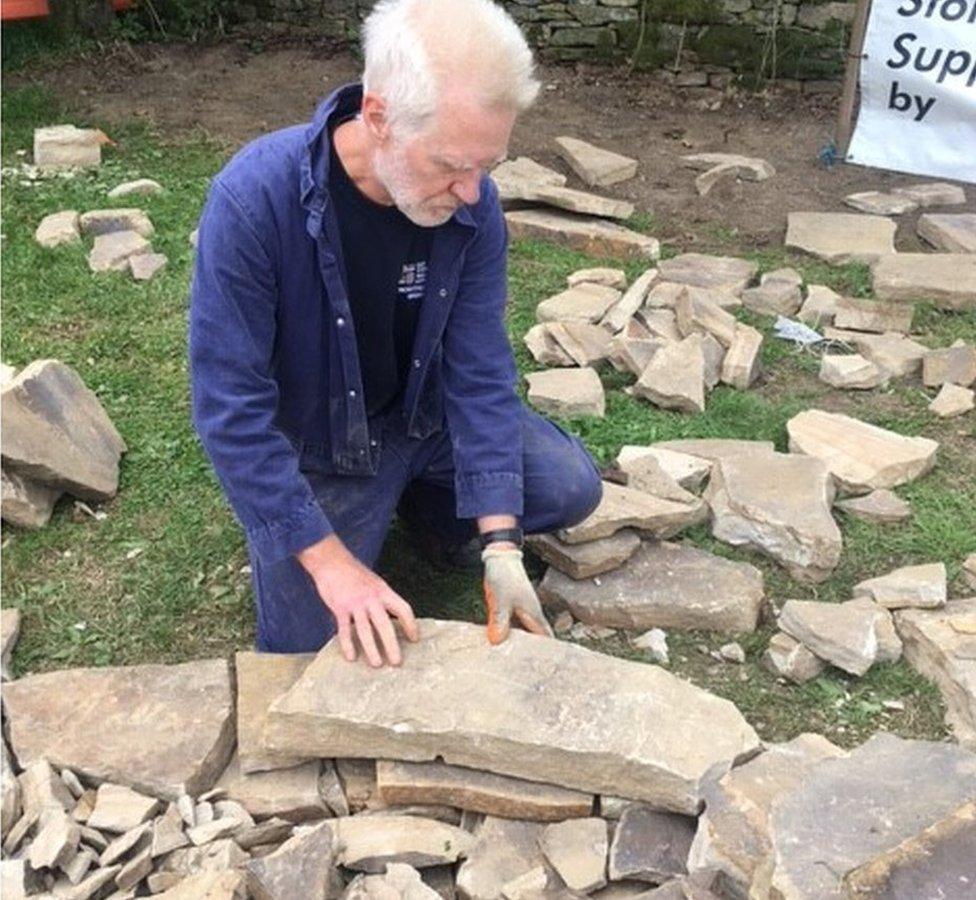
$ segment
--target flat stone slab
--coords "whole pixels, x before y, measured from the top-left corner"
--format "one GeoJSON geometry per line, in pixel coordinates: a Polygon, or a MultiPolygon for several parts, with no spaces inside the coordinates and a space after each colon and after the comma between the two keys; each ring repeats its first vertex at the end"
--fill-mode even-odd
{"type": "Polygon", "coordinates": [[[873,523],[890,524],[907,520],[911,515],[911,508],[908,503],[889,490],[881,489],[862,496],[837,501],[836,506],[854,518],[873,523]]]}
{"type": "Polygon", "coordinates": [[[540,597],[548,606],[568,608],[575,618],[587,624],[641,630],[653,628],[699,629],[731,634],[756,630],[763,599],[763,578],[759,570],[749,564],[729,561],[699,549],[678,544],[645,542],[623,568],[601,575],[598,582],[573,580],[554,569],[548,570],[539,587],[540,597]]]}
{"type": "Polygon", "coordinates": [[[908,197],[894,193],[888,193],[876,191],[868,191],[848,195],[843,199],[846,205],[859,211],[870,214],[884,216],[894,216],[912,212],[919,208],[918,202],[908,197]]]}
{"type": "Polygon", "coordinates": [[[615,460],[616,466],[626,473],[634,465],[646,458],[653,458],[665,473],[684,489],[694,492],[700,489],[709,476],[713,463],[709,460],[691,454],[665,448],[658,445],[641,446],[637,445],[624,445],[615,460]]]}
{"type": "Polygon", "coordinates": [[[804,645],[822,659],[854,675],[861,676],[877,661],[887,655],[882,645],[883,638],[890,638],[891,626],[890,612],[864,599],[837,603],[814,601],[788,600],[781,610],[778,621],[780,629],[804,645]]]}
{"type": "Polygon", "coordinates": [[[922,371],[923,383],[928,387],[934,387],[949,383],[964,387],[971,385],[976,381],[976,348],[961,342],[946,348],[939,348],[927,352],[922,363],[922,371]]]}
{"type": "Polygon", "coordinates": [[[627,286],[627,276],[624,269],[603,267],[580,269],[567,276],[567,286],[572,287],[584,283],[591,283],[600,284],[620,290],[625,290],[627,286]]]}
{"type": "Polygon", "coordinates": [[[502,184],[510,180],[530,181],[537,184],[546,184],[556,186],[564,186],[567,180],[566,176],[561,173],[542,165],[529,157],[518,157],[513,160],[505,160],[493,169],[491,174],[501,190],[502,184]]]}
{"type": "Polygon", "coordinates": [[[81,214],[79,222],[81,230],[84,234],[96,236],[117,232],[124,232],[133,231],[145,238],[151,238],[154,233],[154,228],[148,216],[141,208],[113,208],[88,211],[81,214]]]}
{"type": "Polygon", "coordinates": [[[835,489],[826,465],[821,460],[786,454],[772,453],[752,456],[741,455],[722,460],[716,464],[704,496],[711,508],[713,536],[734,546],[748,546],[774,559],[798,580],[817,582],[825,580],[839,563],[842,547],[842,535],[830,511],[835,489]]]}
{"type": "Polygon", "coordinates": [[[572,249],[595,258],[657,260],[660,255],[660,244],[657,239],[631,230],[616,223],[572,214],[542,210],[520,210],[507,212],[505,217],[512,240],[527,239],[544,241],[572,249]]]}
{"type": "Polygon", "coordinates": [[[402,667],[371,670],[366,662],[347,663],[335,642],[326,645],[286,695],[272,705],[265,741],[280,752],[327,757],[365,756],[423,761],[440,755],[445,762],[588,791],[630,796],[679,812],[698,811],[702,778],[755,751],[759,738],[731,703],[711,695],[655,667],[604,656],[573,644],[514,631],[501,646],[486,643],[482,626],[467,623],[420,620],[421,641],[405,646],[402,667]],[[694,738],[705,730],[710,735],[707,743],[694,738]]]}
{"type": "Polygon", "coordinates": [[[627,180],[635,176],[638,164],[636,160],[569,136],[562,136],[554,139],[560,156],[573,170],[583,182],[590,186],[607,186],[627,180]]]}
{"type": "Polygon", "coordinates": [[[896,627],[903,643],[906,662],[937,684],[946,704],[946,721],[958,741],[976,752],[976,597],[967,599],[951,600],[942,608],[933,610],[907,609],[898,611],[895,615],[896,627]]]}
{"type": "Polygon", "coordinates": [[[530,373],[525,376],[528,385],[527,398],[530,404],[541,412],[558,417],[591,416],[602,418],[605,414],[605,392],[599,377],[591,367],[574,369],[559,369],[530,373]]]}
{"type": "Polygon", "coordinates": [[[88,258],[89,269],[93,272],[120,271],[131,271],[129,261],[131,256],[152,252],[150,241],[134,230],[127,231],[114,231],[96,236],[88,258]]]}
{"type": "Polygon", "coordinates": [[[687,816],[656,810],[642,804],[632,804],[625,809],[617,825],[609,852],[608,873],[613,882],[628,879],[657,884],[687,873],[687,859],[695,832],[695,820],[687,816]]]}
{"type": "Polygon", "coordinates": [[[608,357],[611,350],[612,337],[608,330],[599,325],[578,321],[558,321],[548,323],[547,327],[553,339],[574,364],[581,367],[594,366],[608,357]]]}
{"type": "Polygon", "coordinates": [[[773,441],[762,441],[716,438],[662,440],[654,444],[654,448],[680,452],[713,462],[741,454],[763,454],[775,452],[773,441]]]}
{"type": "Polygon", "coordinates": [[[807,296],[797,314],[799,320],[815,328],[819,328],[833,323],[837,305],[841,300],[841,296],[825,285],[807,285],[807,296]]]}
{"type": "Polygon", "coordinates": [[[607,823],[602,818],[580,818],[547,826],[540,837],[540,846],[547,859],[570,890],[589,893],[606,885],[606,869],[608,849],[607,823]]]}
{"type": "Polygon", "coordinates": [[[470,849],[466,858],[457,871],[457,888],[460,895],[468,900],[501,900],[503,887],[545,865],[545,858],[539,845],[545,826],[539,823],[505,819],[489,816],[475,830],[475,843],[470,849]]]}
{"type": "Polygon", "coordinates": [[[776,675],[787,679],[797,684],[801,684],[819,676],[825,667],[825,663],[800,642],[784,632],[777,632],[771,639],[762,657],[762,664],[769,671],[776,675]]]}
{"type": "Polygon", "coordinates": [[[636,395],[648,400],[661,408],[690,413],[703,413],[705,408],[705,359],[701,336],[695,333],[678,343],[666,345],[657,351],[643,371],[633,389],[636,395]]]}
{"type": "Polygon", "coordinates": [[[869,390],[886,383],[889,379],[888,372],[880,368],[872,362],[859,354],[824,354],[821,358],[821,368],[818,376],[820,380],[835,388],[849,390],[869,390]]]}
{"type": "Polygon", "coordinates": [[[595,798],[591,794],[567,789],[562,787],[436,762],[409,762],[381,759],[377,764],[377,790],[383,801],[390,804],[439,804],[499,817],[540,821],[555,821],[590,816],[595,798]]]}
{"type": "Polygon", "coordinates": [[[895,254],[894,241],[896,224],[886,217],[843,213],[795,212],[789,214],[785,246],[805,252],[836,265],[853,262],[870,263],[885,255],[895,254]]]}
{"type": "Polygon", "coordinates": [[[536,308],[536,318],[540,323],[551,322],[580,322],[597,323],[621,297],[620,291],[606,286],[592,283],[583,283],[559,293],[540,302],[536,308]]]}
{"type": "Polygon", "coordinates": [[[943,385],[937,395],[928,406],[929,410],[939,417],[949,418],[964,414],[973,410],[976,405],[976,393],[971,389],[948,383],[943,385]]]}
{"type": "Polygon", "coordinates": [[[117,493],[119,459],[127,447],[98,399],[72,368],[56,360],[36,360],[23,369],[0,389],[4,430],[2,451],[4,466],[34,481],[71,493],[79,498],[98,501],[110,499],[117,493]]]}
{"type": "Polygon", "coordinates": [[[71,124],[64,124],[33,129],[33,162],[41,171],[99,166],[101,161],[101,147],[100,132],[96,129],[81,129],[71,124]]]}
{"type": "Polygon", "coordinates": [[[589,578],[619,568],[634,554],[641,544],[639,534],[629,529],[624,529],[604,538],[577,544],[569,544],[550,534],[526,536],[525,545],[542,560],[568,576],[577,580],[589,578]]]}
{"type": "Polygon", "coordinates": [[[900,567],[884,575],[864,580],[854,586],[853,593],[855,597],[866,596],[885,609],[898,609],[906,607],[925,608],[929,609],[944,606],[947,598],[947,574],[945,564],[940,562],[926,564],[900,567]]]}
{"type": "Polygon", "coordinates": [[[688,868],[692,872],[713,868],[719,870],[740,896],[747,896],[759,866],[772,849],[769,831],[771,813],[777,801],[797,790],[803,783],[806,774],[824,760],[843,757],[846,753],[819,734],[804,733],[787,743],[771,745],[764,753],[726,774],[706,789],[706,810],[700,818],[688,858],[688,868]]]}
{"type": "Polygon", "coordinates": [[[129,269],[135,281],[146,281],[150,280],[167,265],[167,257],[163,254],[148,252],[133,255],[128,258],[129,269]]]}
{"type": "Polygon", "coordinates": [[[728,165],[738,166],[743,171],[737,176],[745,180],[758,182],[766,180],[776,174],[775,168],[765,159],[737,154],[714,152],[707,152],[682,156],[682,160],[685,166],[698,171],[707,171],[717,166],[728,165]]]}
{"type": "Polygon", "coordinates": [[[254,817],[263,818],[274,816],[294,822],[299,822],[328,815],[328,809],[320,790],[321,763],[318,759],[288,768],[281,768],[270,771],[258,771],[248,774],[241,771],[238,757],[236,753],[216,783],[216,787],[225,791],[228,798],[237,801],[254,817]]]}
{"type": "Polygon", "coordinates": [[[624,330],[634,315],[644,304],[652,285],[656,282],[658,275],[657,268],[649,268],[636,278],[632,285],[625,289],[621,297],[607,312],[599,324],[612,333],[617,334],[624,330]]]}
{"type": "Polygon", "coordinates": [[[912,306],[843,297],[835,307],[834,326],[841,328],[879,333],[894,332],[907,333],[911,328],[914,310],[912,306]]]}
{"type": "Polygon", "coordinates": [[[4,704],[10,720],[10,743],[22,766],[44,758],[57,768],[67,767],[90,780],[115,782],[154,796],[175,800],[183,793],[196,795],[211,787],[231,756],[234,739],[234,706],[227,660],[203,660],[179,664],[69,669],[29,676],[4,685],[4,704]]]}
{"type": "Polygon", "coordinates": [[[147,796],[126,786],[109,783],[102,783],[97,790],[94,808],[86,823],[88,827],[119,834],[130,831],[147,822],[158,810],[160,805],[158,799],[147,796]]]}
{"type": "Polygon", "coordinates": [[[865,493],[874,489],[892,487],[909,482],[930,470],[935,465],[938,443],[927,438],[907,437],[844,415],[817,410],[809,410],[795,416],[787,422],[790,451],[817,457],[824,462],[843,490],[852,493],[865,493]]]}
{"type": "Polygon", "coordinates": [[[878,334],[826,327],[823,332],[828,340],[837,341],[856,349],[862,355],[888,376],[899,377],[914,375],[920,371],[925,357],[931,351],[925,346],[899,333],[878,334]]]}
{"type": "Polygon", "coordinates": [[[65,244],[73,244],[81,241],[79,222],[79,212],[72,210],[66,210],[46,215],[39,224],[35,232],[35,241],[45,248],[51,248],[65,244]]]}
{"type": "Polygon", "coordinates": [[[966,202],[965,190],[961,186],[943,182],[929,182],[894,189],[893,193],[912,199],[923,208],[930,208],[935,206],[960,205],[966,202]]]}
{"type": "Polygon", "coordinates": [[[738,296],[741,292],[753,279],[758,271],[758,264],[734,257],[713,256],[695,253],[685,253],[660,262],[658,268],[661,281],[694,286],[728,293],[738,296]]]}
{"type": "Polygon", "coordinates": [[[842,881],[848,872],[868,864],[956,810],[963,803],[976,797],[976,754],[946,743],[904,740],[882,732],[845,756],[825,761],[810,769],[798,788],[782,797],[772,811],[770,833],[772,851],[768,856],[771,890],[797,900],[840,900],[851,896],[842,881]]]}
{"type": "Polygon", "coordinates": [[[696,498],[693,504],[679,503],[659,498],[644,492],[609,482],[604,482],[602,498],[596,509],[582,522],[558,532],[559,539],[570,544],[578,544],[609,537],[624,528],[631,528],[655,537],[670,537],[692,524],[702,521],[707,515],[704,504],[696,498]]]}
{"type": "Polygon", "coordinates": [[[543,184],[526,180],[510,179],[499,185],[502,202],[508,203],[520,201],[526,203],[537,203],[581,214],[614,219],[626,219],[633,215],[634,207],[632,203],[561,186],[543,184]]]}
{"type": "Polygon", "coordinates": [[[248,888],[260,900],[286,900],[293,897],[327,897],[332,895],[331,888],[336,859],[337,841],[334,831],[329,822],[324,822],[306,832],[291,837],[271,854],[250,860],[247,864],[248,888]]]}
{"type": "Polygon", "coordinates": [[[976,254],[944,253],[894,253],[880,257],[872,266],[872,282],[875,298],[889,301],[929,301],[941,309],[964,310],[976,307],[976,254]]]}
{"type": "Polygon", "coordinates": [[[966,214],[923,214],[918,220],[917,229],[918,235],[938,250],[950,253],[976,253],[976,212],[966,214]]]}
{"type": "Polygon", "coordinates": [[[404,863],[418,868],[439,865],[449,865],[466,856],[474,843],[474,837],[468,832],[450,824],[417,816],[391,815],[341,817],[333,820],[329,823],[336,837],[336,862],[350,870],[381,874],[389,863],[404,863]]]}

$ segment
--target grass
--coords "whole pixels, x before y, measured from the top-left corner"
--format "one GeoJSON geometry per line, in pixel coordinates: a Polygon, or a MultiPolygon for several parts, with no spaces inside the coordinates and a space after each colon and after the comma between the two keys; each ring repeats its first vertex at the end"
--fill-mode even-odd
{"type": "MultiPolygon", "coordinates": [[[[24,618],[13,666],[16,674],[71,666],[168,662],[230,653],[253,644],[251,596],[243,539],[190,425],[185,344],[188,282],[193,258],[187,239],[202,205],[209,179],[224,162],[224,153],[201,137],[170,143],[144,123],[77,123],[103,126],[118,142],[95,173],[32,182],[15,172],[5,174],[3,195],[4,361],[21,366],[38,357],[56,357],[75,367],[99,397],[128,443],[118,497],[102,507],[107,517],[96,521],[64,498],[48,528],[32,533],[3,527],[3,603],[21,608],[24,618]],[[90,274],[82,247],[42,250],[32,238],[41,217],[62,208],[87,209],[112,205],[105,195],[116,183],[136,177],[155,177],[167,193],[140,201],[156,224],[155,247],[169,256],[168,268],[147,285],[116,274],[90,274]]],[[[773,606],[789,598],[844,600],[855,582],[902,564],[944,559],[954,579],[963,556],[976,550],[976,454],[972,453],[972,422],[935,420],[926,411],[927,396],[911,382],[860,395],[832,392],[816,378],[818,358],[771,338],[764,345],[765,375],[748,393],[719,386],[710,396],[705,414],[687,417],[629,398],[620,389],[628,380],[605,366],[599,371],[608,389],[608,416],[560,423],[581,436],[600,463],[610,462],[622,445],[680,437],[722,436],[770,440],[783,451],[787,419],[812,405],[842,411],[907,434],[923,434],[943,442],[935,471],[898,491],[913,504],[913,518],[902,526],[877,526],[842,517],[845,551],[831,580],[816,586],[798,583],[765,558],[718,543],[702,525],[683,537],[728,558],[747,560],[762,569],[773,606]]],[[[735,702],[766,740],[783,740],[803,731],[819,731],[850,746],[881,727],[908,736],[943,737],[943,709],[935,688],[903,663],[877,666],[859,680],[832,669],[802,688],[778,682],[758,664],[773,629],[766,623],[755,634],[739,636],[748,656],[743,666],[717,662],[708,654],[727,640],[707,633],[669,633],[673,671],[735,702]],[[901,700],[901,711],[883,704],[901,700]]],[[[424,565],[395,524],[378,569],[420,614],[483,621],[478,580],[470,575],[443,575],[424,565]]],[[[515,243],[510,253],[510,332],[521,372],[538,368],[521,343],[540,299],[562,289],[569,271],[598,263],[579,254],[536,243],[515,243]]],[[[3,164],[18,167],[36,125],[72,119],[49,94],[28,88],[4,95],[3,164]]],[[[833,268],[785,252],[764,250],[753,255],[763,271],[791,264],[808,280],[851,294],[868,294],[867,272],[860,266],[833,268]]],[[[924,343],[942,347],[958,337],[976,342],[976,315],[950,315],[922,306],[916,313],[915,327],[924,343]]],[[[626,658],[644,659],[620,636],[592,646],[626,658]]],[[[630,224],[652,233],[658,224],[647,216],[630,224]]],[[[721,235],[714,232],[709,250],[722,251],[721,235]]],[[[643,266],[623,263],[631,280],[643,266]]],[[[742,316],[767,329],[770,319],[742,316]]],[[[530,559],[531,574],[541,575],[541,565],[530,559]]]]}

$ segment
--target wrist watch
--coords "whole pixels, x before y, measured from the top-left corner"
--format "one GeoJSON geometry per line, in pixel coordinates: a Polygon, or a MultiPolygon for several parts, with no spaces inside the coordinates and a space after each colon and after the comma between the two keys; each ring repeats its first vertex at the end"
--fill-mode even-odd
{"type": "Polygon", "coordinates": [[[523,545],[523,533],[521,527],[516,526],[511,528],[499,529],[491,530],[482,534],[479,536],[481,549],[486,549],[491,543],[508,542],[514,543],[520,550],[523,545]]]}

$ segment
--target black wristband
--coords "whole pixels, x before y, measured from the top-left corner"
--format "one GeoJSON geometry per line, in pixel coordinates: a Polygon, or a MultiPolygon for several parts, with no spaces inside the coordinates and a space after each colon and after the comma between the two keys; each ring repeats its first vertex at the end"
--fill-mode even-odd
{"type": "Polygon", "coordinates": [[[521,549],[523,545],[523,533],[521,528],[516,526],[512,528],[500,529],[491,530],[480,535],[480,545],[483,550],[492,543],[505,542],[511,542],[521,549]]]}

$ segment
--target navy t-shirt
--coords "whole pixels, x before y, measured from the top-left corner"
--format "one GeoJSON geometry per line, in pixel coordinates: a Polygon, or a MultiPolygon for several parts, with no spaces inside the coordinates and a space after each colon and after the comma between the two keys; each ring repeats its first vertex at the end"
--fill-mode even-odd
{"type": "Polygon", "coordinates": [[[359,357],[367,416],[371,417],[388,410],[401,400],[409,369],[420,306],[424,296],[432,230],[416,225],[394,206],[383,206],[367,198],[349,178],[331,141],[329,186],[335,207],[343,253],[349,298],[359,357]]]}

